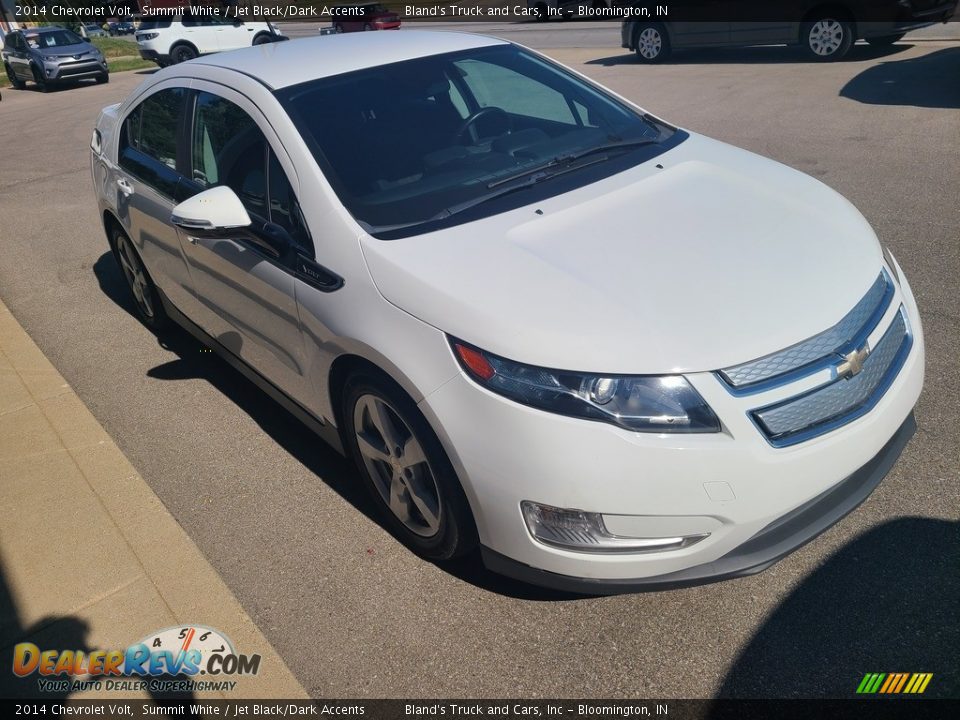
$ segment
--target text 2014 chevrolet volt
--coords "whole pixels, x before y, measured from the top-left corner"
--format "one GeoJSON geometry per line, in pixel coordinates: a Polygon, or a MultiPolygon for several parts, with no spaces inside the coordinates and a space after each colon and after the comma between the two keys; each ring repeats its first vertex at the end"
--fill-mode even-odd
{"type": "Polygon", "coordinates": [[[855,207],[825,185],[781,164],[673,126],[537,53],[498,39],[456,33],[404,32],[345,35],[272,44],[202,58],[156,72],[121,103],[103,109],[92,137],[92,174],[105,231],[145,324],[154,329],[171,319],[191,330],[353,461],[395,535],[426,559],[442,560],[478,549],[490,569],[542,585],[594,593],[691,583],[758,572],[823,531],[862,501],[882,479],[909,438],[923,378],[923,340],[917,308],[904,273],[855,207]]]}

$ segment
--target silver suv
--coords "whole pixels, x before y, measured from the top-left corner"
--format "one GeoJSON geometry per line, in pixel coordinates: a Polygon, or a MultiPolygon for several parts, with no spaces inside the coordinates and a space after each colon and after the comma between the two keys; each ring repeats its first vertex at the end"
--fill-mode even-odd
{"type": "Polygon", "coordinates": [[[109,82],[109,72],[106,60],[100,50],[71,31],[61,27],[48,27],[26,28],[6,35],[2,57],[4,68],[11,85],[16,89],[23,89],[28,81],[32,81],[43,91],[47,91],[51,85],[62,82],[93,78],[99,83],[109,82]]]}

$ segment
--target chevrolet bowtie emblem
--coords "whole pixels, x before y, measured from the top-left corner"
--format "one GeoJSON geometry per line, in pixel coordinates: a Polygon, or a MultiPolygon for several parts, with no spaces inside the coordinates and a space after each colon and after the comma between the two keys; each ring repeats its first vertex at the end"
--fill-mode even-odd
{"type": "Polygon", "coordinates": [[[868,345],[864,345],[862,348],[856,349],[844,355],[843,356],[843,361],[837,365],[837,373],[839,378],[851,378],[857,375],[862,371],[864,363],[870,354],[870,349],[868,345]]]}

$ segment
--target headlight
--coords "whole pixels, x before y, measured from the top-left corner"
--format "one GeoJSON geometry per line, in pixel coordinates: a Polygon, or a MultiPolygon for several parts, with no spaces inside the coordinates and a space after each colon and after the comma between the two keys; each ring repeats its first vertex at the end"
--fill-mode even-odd
{"type": "Polygon", "coordinates": [[[633,431],[662,433],[719,432],[720,424],[715,414],[685,378],[679,375],[646,376],[600,375],[546,369],[515,362],[486,352],[455,339],[451,339],[454,354],[469,376],[485,388],[522,404],[563,415],[605,422],[633,431]]]}
{"type": "Polygon", "coordinates": [[[141,33],[136,36],[137,41],[146,41],[155,39],[160,36],[158,32],[144,32],[146,33],[141,33]]]}

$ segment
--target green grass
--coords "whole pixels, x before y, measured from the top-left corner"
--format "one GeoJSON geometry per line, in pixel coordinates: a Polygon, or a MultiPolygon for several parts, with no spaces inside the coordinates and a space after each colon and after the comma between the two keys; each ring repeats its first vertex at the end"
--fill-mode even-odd
{"type": "Polygon", "coordinates": [[[107,59],[131,56],[138,56],[137,44],[135,41],[108,37],[102,38],[98,37],[91,40],[92,44],[99,48],[107,59]]]}

